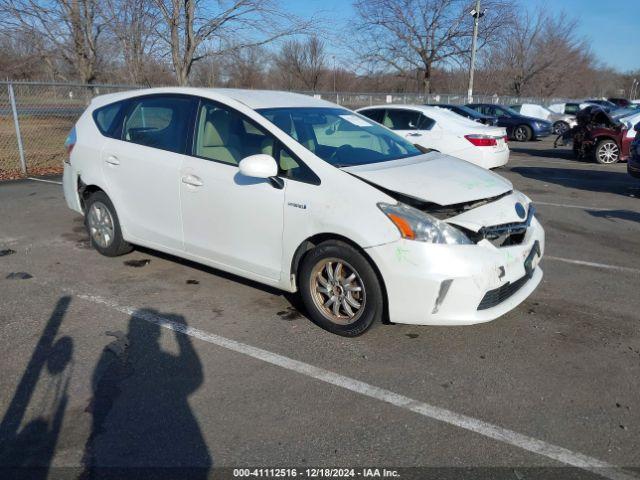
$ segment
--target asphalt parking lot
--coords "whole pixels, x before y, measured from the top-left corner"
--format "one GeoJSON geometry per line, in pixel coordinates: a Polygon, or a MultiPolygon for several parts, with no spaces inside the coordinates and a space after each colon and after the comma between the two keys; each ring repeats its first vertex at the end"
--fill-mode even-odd
{"type": "Polygon", "coordinates": [[[513,145],[510,163],[499,171],[534,200],[548,238],[543,283],[518,309],[489,324],[467,327],[378,326],[357,339],[338,338],[316,327],[299,312],[296,298],[224,273],[147,250],[137,250],[121,258],[104,258],[89,248],[81,217],[66,209],[60,185],[29,180],[0,183],[0,250],[12,250],[0,258],[0,337],[2,356],[0,383],[0,467],[33,466],[40,478],[91,478],[93,466],[106,466],[131,476],[123,467],[156,467],[155,474],[176,478],[218,476],[216,467],[434,467],[430,470],[401,470],[402,478],[636,478],[640,478],[640,184],[626,174],[626,164],[603,166],[574,160],[568,149],[553,150],[551,140],[513,145]]]}

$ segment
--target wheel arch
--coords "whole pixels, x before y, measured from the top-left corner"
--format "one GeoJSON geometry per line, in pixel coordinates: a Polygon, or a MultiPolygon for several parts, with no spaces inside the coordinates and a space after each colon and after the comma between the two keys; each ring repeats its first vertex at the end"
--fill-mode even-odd
{"type": "Polygon", "coordinates": [[[605,134],[600,134],[602,135],[598,135],[593,138],[593,143],[596,145],[602,141],[605,140],[610,140],[614,142],[618,146],[619,150],[621,147],[620,143],[614,138],[612,136],[605,134]]]}
{"type": "Polygon", "coordinates": [[[347,244],[359,252],[369,263],[373,269],[380,284],[383,296],[383,323],[389,324],[388,303],[388,299],[387,290],[384,279],[378,267],[373,259],[368,254],[365,249],[352,240],[339,234],[333,233],[318,233],[304,240],[297,248],[292,258],[290,270],[290,274],[295,277],[296,290],[299,284],[298,278],[299,270],[303,258],[306,254],[320,244],[324,242],[332,240],[342,242],[347,244]]]}
{"type": "Polygon", "coordinates": [[[77,186],[78,195],[81,207],[83,212],[85,211],[85,206],[88,199],[90,195],[98,191],[102,191],[108,196],[107,192],[101,187],[95,184],[91,183],[84,183],[84,182],[81,176],[79,176],[77,186]]]}

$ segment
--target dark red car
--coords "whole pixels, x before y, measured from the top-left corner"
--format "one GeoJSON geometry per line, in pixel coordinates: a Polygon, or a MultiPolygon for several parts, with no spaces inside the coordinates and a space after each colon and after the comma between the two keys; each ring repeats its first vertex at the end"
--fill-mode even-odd
{"type": "Polygon", "coordinates": [[[576,117],[578,125],[570,131],[573,138],[573,151],[577,158],[594,158],[596,162],[603,164],[611,164],[628,160],[630,152],[630,145],[633,139],[627,136],[628,127],[614,119],[604,110],[600,106],[593,105],[581,110],[576,117]]]}

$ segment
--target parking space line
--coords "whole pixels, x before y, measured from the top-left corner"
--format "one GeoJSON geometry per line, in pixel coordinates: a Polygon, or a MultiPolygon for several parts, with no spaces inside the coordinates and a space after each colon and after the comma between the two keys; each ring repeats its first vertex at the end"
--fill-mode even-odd
{"type": "Polygon", "coordinates": [[[562,262],[572,264],[591,267],[603,269],[614,270],[623,272],[627,272],[636,274],[640,274],[640,269],[628,267],[585,261],[553,256],[548,255],[544,255],[543,259],[562,262]]]}
{"type": "Polygon", "coordinates": [[[308,377],[369,397],[444,423],[502,442],[577,468],[595,473],[612,480],[639,480],[635,475],[608,463],[478,419],[425,403],[385,389],[297,360],[179,323],[159,315],[127,306],[123,306],[111,300],[98,296],[68,292],[86,301],[102,305],[127,315],[133,316],[167,329],[194,337],[201,340],[308,377]]]}
{"type": "Polygon", "coordinates": [[[62,185],[62,182],[50,180],[36,178],[32,177],[28,177],[29,180],[36,181],[40,182],[53,184],[62,185]]]}

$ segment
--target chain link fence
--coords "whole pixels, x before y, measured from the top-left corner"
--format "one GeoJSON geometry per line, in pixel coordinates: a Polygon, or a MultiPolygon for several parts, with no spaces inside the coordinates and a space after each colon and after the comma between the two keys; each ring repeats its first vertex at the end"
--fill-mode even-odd
{"type": "MultiPolygon", "coordinates": [[[[94,96],[139,88],[143,87],[128,85],[114,85],[5,81],[0,83],[0,180],[27,176],[57,174],[61,172],[65,156],[64,141],[74,124],[94,96]]],[[[330,101],[353,109],[371,105],[392,103],[411,104],[462,104],[467,102],[466,94],[447,94],[427,95],[403,93],[311,92],[300,92],[330,101]]],[[[564,99],[523,98],[517,97],[476,95],[473,102],[510,104],[527,103],[549,104],[564,99]]]]}
{"type": "MultiPolygon", "coordinates": [[[[469,103],[466,94],[430,94],[408,93],[368,93],[334,92],[308,92],[301,92],[310,95],[354,109],[368,106],[386,104],[431,104],[435,105],[442,104],[464,104],[469,103]]],[[[485,103],[509,105],[528,103],[547,105],[568,101],[568,99],[560,98],[523,97],[488,95],[474,95],[472,103],[485,103]]]]}
{"type": "Polygon", "coordinates": [[[63,83],[11,82],[0,82],[0,179],[18,178],[29,175],[42,175],[57,174],[61,172],[64,158],[66,154],[64,146],[65,139],[76,121],[94,96],[126,90],[139,87],[123,85],[91,85],[63,83]]]}

